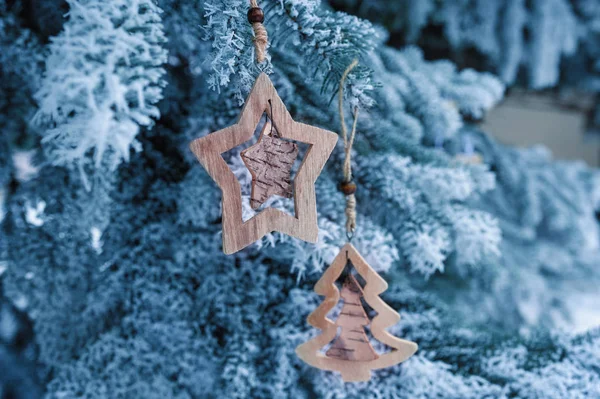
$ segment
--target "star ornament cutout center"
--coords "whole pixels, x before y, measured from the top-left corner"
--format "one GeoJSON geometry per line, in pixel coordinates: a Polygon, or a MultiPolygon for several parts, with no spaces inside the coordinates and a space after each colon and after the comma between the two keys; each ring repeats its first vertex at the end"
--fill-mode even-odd
{"type": "Polygon", "coordinates": [[[273,128],[273,124],[267,121],[264,126],[257,143],[241,152],[240,157],[252,175],[252,188],[250,204],[253,209],[257,209],[272,196],[280,196],[286,198],[293,198],[292,172],[293,166],[299,152],[297,144],[290,141],[282,140],[273,128]]]}
{"type": "Polygon", "coordinates": [[[236,124],[192,141],[190,148],[200,162],[222,191],[223,247],[224,254],[232,254],[244,248],[268,234],[275,231],[312,243],[317,241],[318,234],[315,183],[337,142],[338,137],[336,133],[294,121],[279,96],[267,74],[261,73],[254,84],[236,124]],[[309,146],[293,181],[293,191],[295,215],[291,215],[274,208],[266,208],[250,219],[244,222],[242,216],[242,200],[240,183],[221,155],[251,139],[264,113],[269,117],[282,138],[307,144],[309,146]]]}

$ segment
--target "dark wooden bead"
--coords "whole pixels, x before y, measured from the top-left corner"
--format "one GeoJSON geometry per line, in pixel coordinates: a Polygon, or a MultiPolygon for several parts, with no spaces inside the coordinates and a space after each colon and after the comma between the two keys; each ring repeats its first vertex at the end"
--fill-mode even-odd
{"type": "Polygon", "coordinates": [[[351,195],[355,193],[357,188],[356,184],[352,181],[348,182],[342,182],[340,185],[340,189],[346,196],[351,195]]]}
{"type": "Polygon", "coordinates": [[[251,24],[256,23],[263,23],[264,21],[264,14],[263,10],[259,7],[253,7],[249,9],[247,14],[248,20],[251,24]]]}

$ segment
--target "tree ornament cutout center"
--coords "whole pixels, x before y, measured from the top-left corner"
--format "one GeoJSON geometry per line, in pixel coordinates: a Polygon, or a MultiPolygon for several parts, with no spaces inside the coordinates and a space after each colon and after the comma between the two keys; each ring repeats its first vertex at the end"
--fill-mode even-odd
{"type": "Polygon", "coordinates": [[[341,328],[341,332],[326,353],[328,357],[351,361],[369,361],[377,359],[379,356],[370,343],[366,333],[364,327],[369,325],[370,321],[363,307],[361,300],[364,295],[359,283],[353,275],[348,274],[343,284],[341,292],[341,297],[343,301],[343,306],[339,315],[336,321],[336,325],[341,328]]]}
{"type": "Polygon", "coordinates": [[[266,121],[256,144],[241,152],[241,157],[252,176],[252,188],[250,202],[252,208],[256,210],[272,196],[278,195],[285,198],[293,198],[292,169],[300,151],[296,143],[282,139],[270,121],[266,121]]]}
{"type": "Polygon", "coordinates": [[[387,289],[387,282],[370,267],[354,247],[349,242],[342,249],[315,286],[315,292],[325,297],[322,303],[309,315],[307,320],[310,325],[322,330],[321,334],[296,348],[296,353],[303,361],[316,368],[340,372],[344,382],[368,381],[371,377],[371,370],[390,367],[404,361],[413,355],[418,348],[416,343],[395,337],[385,330],[400,321],[400,316],[378,296],[387,289]],[[377,354],[368,341],[364,329],[369,321],[362,305],[362,299],[378,314],[370,321],[370,331],[373,339],[392,349],[388,352],[377,354]],[[354,276],[350,275],[351,280],[343,285],[341,293],[335,283],[345,269],[349,261],[357,273],[366,282],[362,289],[354,276]],[[340,296],[346,301],[335,323],[326,316],[340,302],[340,296]],[[349,309],[359,304],[363,313],[349,309]],[[320,350],[331,343],[333,344],[325,354],[320,350]],[[337,337],[338,327],[341,327],[341,333],[337,337]]]}

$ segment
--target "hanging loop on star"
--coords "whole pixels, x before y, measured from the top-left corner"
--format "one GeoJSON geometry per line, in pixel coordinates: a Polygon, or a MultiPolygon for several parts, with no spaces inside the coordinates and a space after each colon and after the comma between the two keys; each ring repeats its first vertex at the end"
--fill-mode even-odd
{"type": "Polygon", "coordinates": [[[268,100],[268,101],[270,108],[270,113],[271,114],[267,115],[270,120],[270,130],[269,134],[272,138],[274,130],[276,134],[276,137],[280,138],[281,136],[279,132],[275,126],[274,128],[274,119],[275,119],[273,111],[273,107],[271,99],[268,100]]]}
{"type": "Polygon", "coordinates": [[[258,5],[257,0],[250,0],[250,8],[247,14],[248,21],[252,26],[254,34],[254,43],[256,60],[258,64],[262,64],[265,61],[266,57],[268,42],[268,36],[266,28],[263,24],[265,17],[263,10],[258,5]]]}

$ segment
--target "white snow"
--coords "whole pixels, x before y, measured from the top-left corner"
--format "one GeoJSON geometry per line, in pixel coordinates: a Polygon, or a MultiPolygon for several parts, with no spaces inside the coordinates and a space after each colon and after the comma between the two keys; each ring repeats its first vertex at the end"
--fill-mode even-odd
{"type": "Polygon", "coordinates": [[[27,202],[25,212],[25,218],[28,223],[34,226],[39,227],[43,225],[44,223],[42,216],[45,210],[46,205],[45,201],[40,200],[42,201],[38,201],[35,207],[33,207],[27,202]]]}
{"type": "Polygon", "coordinates": [[[33,159],[35,154],[35,150],[28,151],[16,151],[13,155],[13,162],[15,169],[15,177],[21,182],[25,182],[30,180],[35,177],[38,173],[40,168],[34,165],[33,159]]]}
{"type": "Polygon", "coordinates": [[[0,189],[0,224],[3,221],[6,214],[5,205],[6,194],[4,188],[0,189]]]}
{"type": "Polygon", "coordinates": [[[102,231],[98,228],[96,227],[92,227],[90,233],[91,231],[91,243],[92,247],[96,252],[98,254],[102,253],[102,249],[103,243],[101,239],[102,235],[102,231]]]}
{"type": "Polygon", "coordinates": [[[9,310],[7,306],[3,306],[5,307],[0,307],[0,337],[4,342],[10,342],[16,334],[18,325],[14,315],[9,310]]]}

